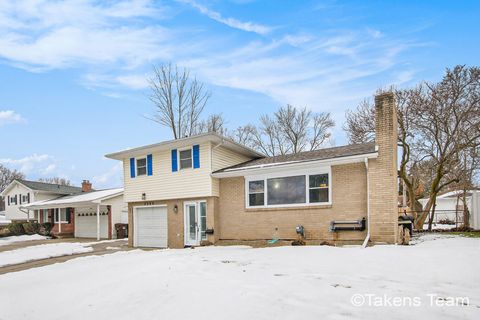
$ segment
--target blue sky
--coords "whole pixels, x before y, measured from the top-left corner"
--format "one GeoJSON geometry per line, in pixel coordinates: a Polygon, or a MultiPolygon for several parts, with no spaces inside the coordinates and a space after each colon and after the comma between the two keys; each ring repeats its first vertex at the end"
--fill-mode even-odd
{"type": "Polygon", "coordinates": [[[272,112],[281,105],[305,106],[315,111],[330,111],[336,122],[333,141],[337,146],[346,143],[342,127],[345,111],[373,94],[377,88],[391,86],[408,87],[422,80],[435,81],[440,79],[446,67],[452,67],[457,64],[479,65],[480,39],[480,1],[259,1],[249,0],[109,1],[99,2],[83,0],[61,1],[0,1],[0,162],[10,168],[22,170],[31,179],[54,176],[66,177],[78,185],[82,179],[90,179],[96,188],[122,186],[121,165],[102,156],[107,153],[172,138],[169,131],[144,117],[155,112],[149,100],[146,80],[154,64],[172,62],[186,67],[206,84],[212,95],[204,115],[222,113],[231,128],[248,123],[255,123],[261,114],[272,112]]]}

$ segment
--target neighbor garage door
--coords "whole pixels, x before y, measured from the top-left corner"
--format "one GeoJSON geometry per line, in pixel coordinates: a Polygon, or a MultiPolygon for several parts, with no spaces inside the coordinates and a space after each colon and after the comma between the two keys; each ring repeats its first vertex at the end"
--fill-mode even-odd
{"type": "Polygon", "coordinates": [[[146,207],[136,208],[134,225],[135,231],[135,241],[134,245],[138,247],[154,247],[167,248],[167,208],[162,206],[163,207],[146,207]]]}
{"type": "MultiPolygon", "coordinates": [[[[75,237],[84,238],[97,238],[97,217],[92,215],[93,216],[87,215],[89,216],[75,215],[75,237]]],[[[108,215],[100,215],[100,237],[104,239],[108,238],[108,215]]]]}

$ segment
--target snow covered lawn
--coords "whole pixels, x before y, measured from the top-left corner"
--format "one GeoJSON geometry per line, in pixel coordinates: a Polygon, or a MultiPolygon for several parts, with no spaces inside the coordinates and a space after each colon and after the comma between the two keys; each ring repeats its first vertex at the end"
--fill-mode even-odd
{"type": "Polygon", "coordinates": [[[12,320],[21,319],[44,319],[46,314],[51,319],[225,319],[466,319],[477,319],[480,315],[480,239],[435,235],[423,237],[412,246],[378,246],[369,248],[313,246],[305,247],[283,247],[256,249],[245,247],[207,247],[194,249],[145,251],[137,250],[101,256],[91,256],[74,259],[67,262],[0,276],[0,318],[12,320]],[[455,299],[457,306],[436,306],[455,299]],[[399,299],[400,306],[390,305],[399,299]]]}
{"type": "Polygon", "coordinates": [[[30,261],[75,254],[89,252],[93,251],[93,248],[87,245],[80,243],[54,243],[52,244],[45,244],[16,249],[8,251],[0,252],[0,267],[10,265],[22,263],[30,261]]]}
{"type": "Polygon", "coordinates": [[[48,237],[36,234],[33,235],[28,235],[12,236],[8,237],[0,238],[0,246],[7,245],[17,242],[27,241],[40,240],[46,240],[50,238],[48,237]]]}

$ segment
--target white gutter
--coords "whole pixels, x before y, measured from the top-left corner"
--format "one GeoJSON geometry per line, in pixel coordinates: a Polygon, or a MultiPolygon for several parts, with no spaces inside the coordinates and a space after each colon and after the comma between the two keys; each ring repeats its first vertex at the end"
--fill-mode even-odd
{"type": "Polygon", "coordinates": [[[268,169],[270,171],[282,170],[290,168],[300,167],[303,169],[311,167],[317,167],[320,165],[330,166],[331,165],[338,165],[352,163],[363,162],[367,158],[378,158],[378,152],[374,152],[372,153],[334,158],[315,160],[303,160],[257,165],[247,166],[249,167],[227,169],[221,172],[213,173],[211,175],[216,178],[222,178],[235,177],[249,175],[266,173],[268,169]]]}
{"type": "Polygon", "coordinates": [[[370,239],[370,198],[369,179],[369,173],[368,158],[365,158],[366,175],[367,189],[367,235],[363,243],[362,247],[364,248],[367,246],[370,239]]]}

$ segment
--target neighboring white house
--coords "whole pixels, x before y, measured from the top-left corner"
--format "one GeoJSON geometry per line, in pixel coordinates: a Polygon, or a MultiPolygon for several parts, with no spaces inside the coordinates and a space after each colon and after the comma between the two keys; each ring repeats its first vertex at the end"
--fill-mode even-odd
{"type": "Polygon", "coordinates": [[[128,219],[126,214],[127,208],[123,200],[123,188],[110,189],[86,192],[74,195],[60,197],[55,199],[39,201],[24,205],[20,208],[35,212],[35,220],[42,222],[51,222],[55,224],[51,232],[55,235],[72,235],[79,238],[86,238],[109,239],[116,238],[116,233],[114,229],[115,224],[120,223],[128,223],[128,219]]]}
{"type": "Polygon", "coordinates": [[[34,202],[44,200],[56,198],[67,195],[77,194],[82,192],[82,187],[77,187],[60,185],[35,181],[21,180],[15,180],[7,186],[0,196],[4,197],[5,205],[5,220],[24,220],[31,219],[35,216],[33,211],[28,216],[27,212],[20,210],[21,206],[34,202]]]}
{"type": "MultiPolygon", "coordinates": [[[[448,192],[437,197],[435,209],[435,222],[444,221],[448,220],[456,223],[463,224],[463,203],[462,199],[463,191],[461,190],[448,192]]],[[[470,215],[470,226],[475,229],[480,229],[480,190],[468,190],[466,200],[470,215]]],[[[424,209],[428,202],[428,198],[424,198],[419,200],[424,209]]]]}

